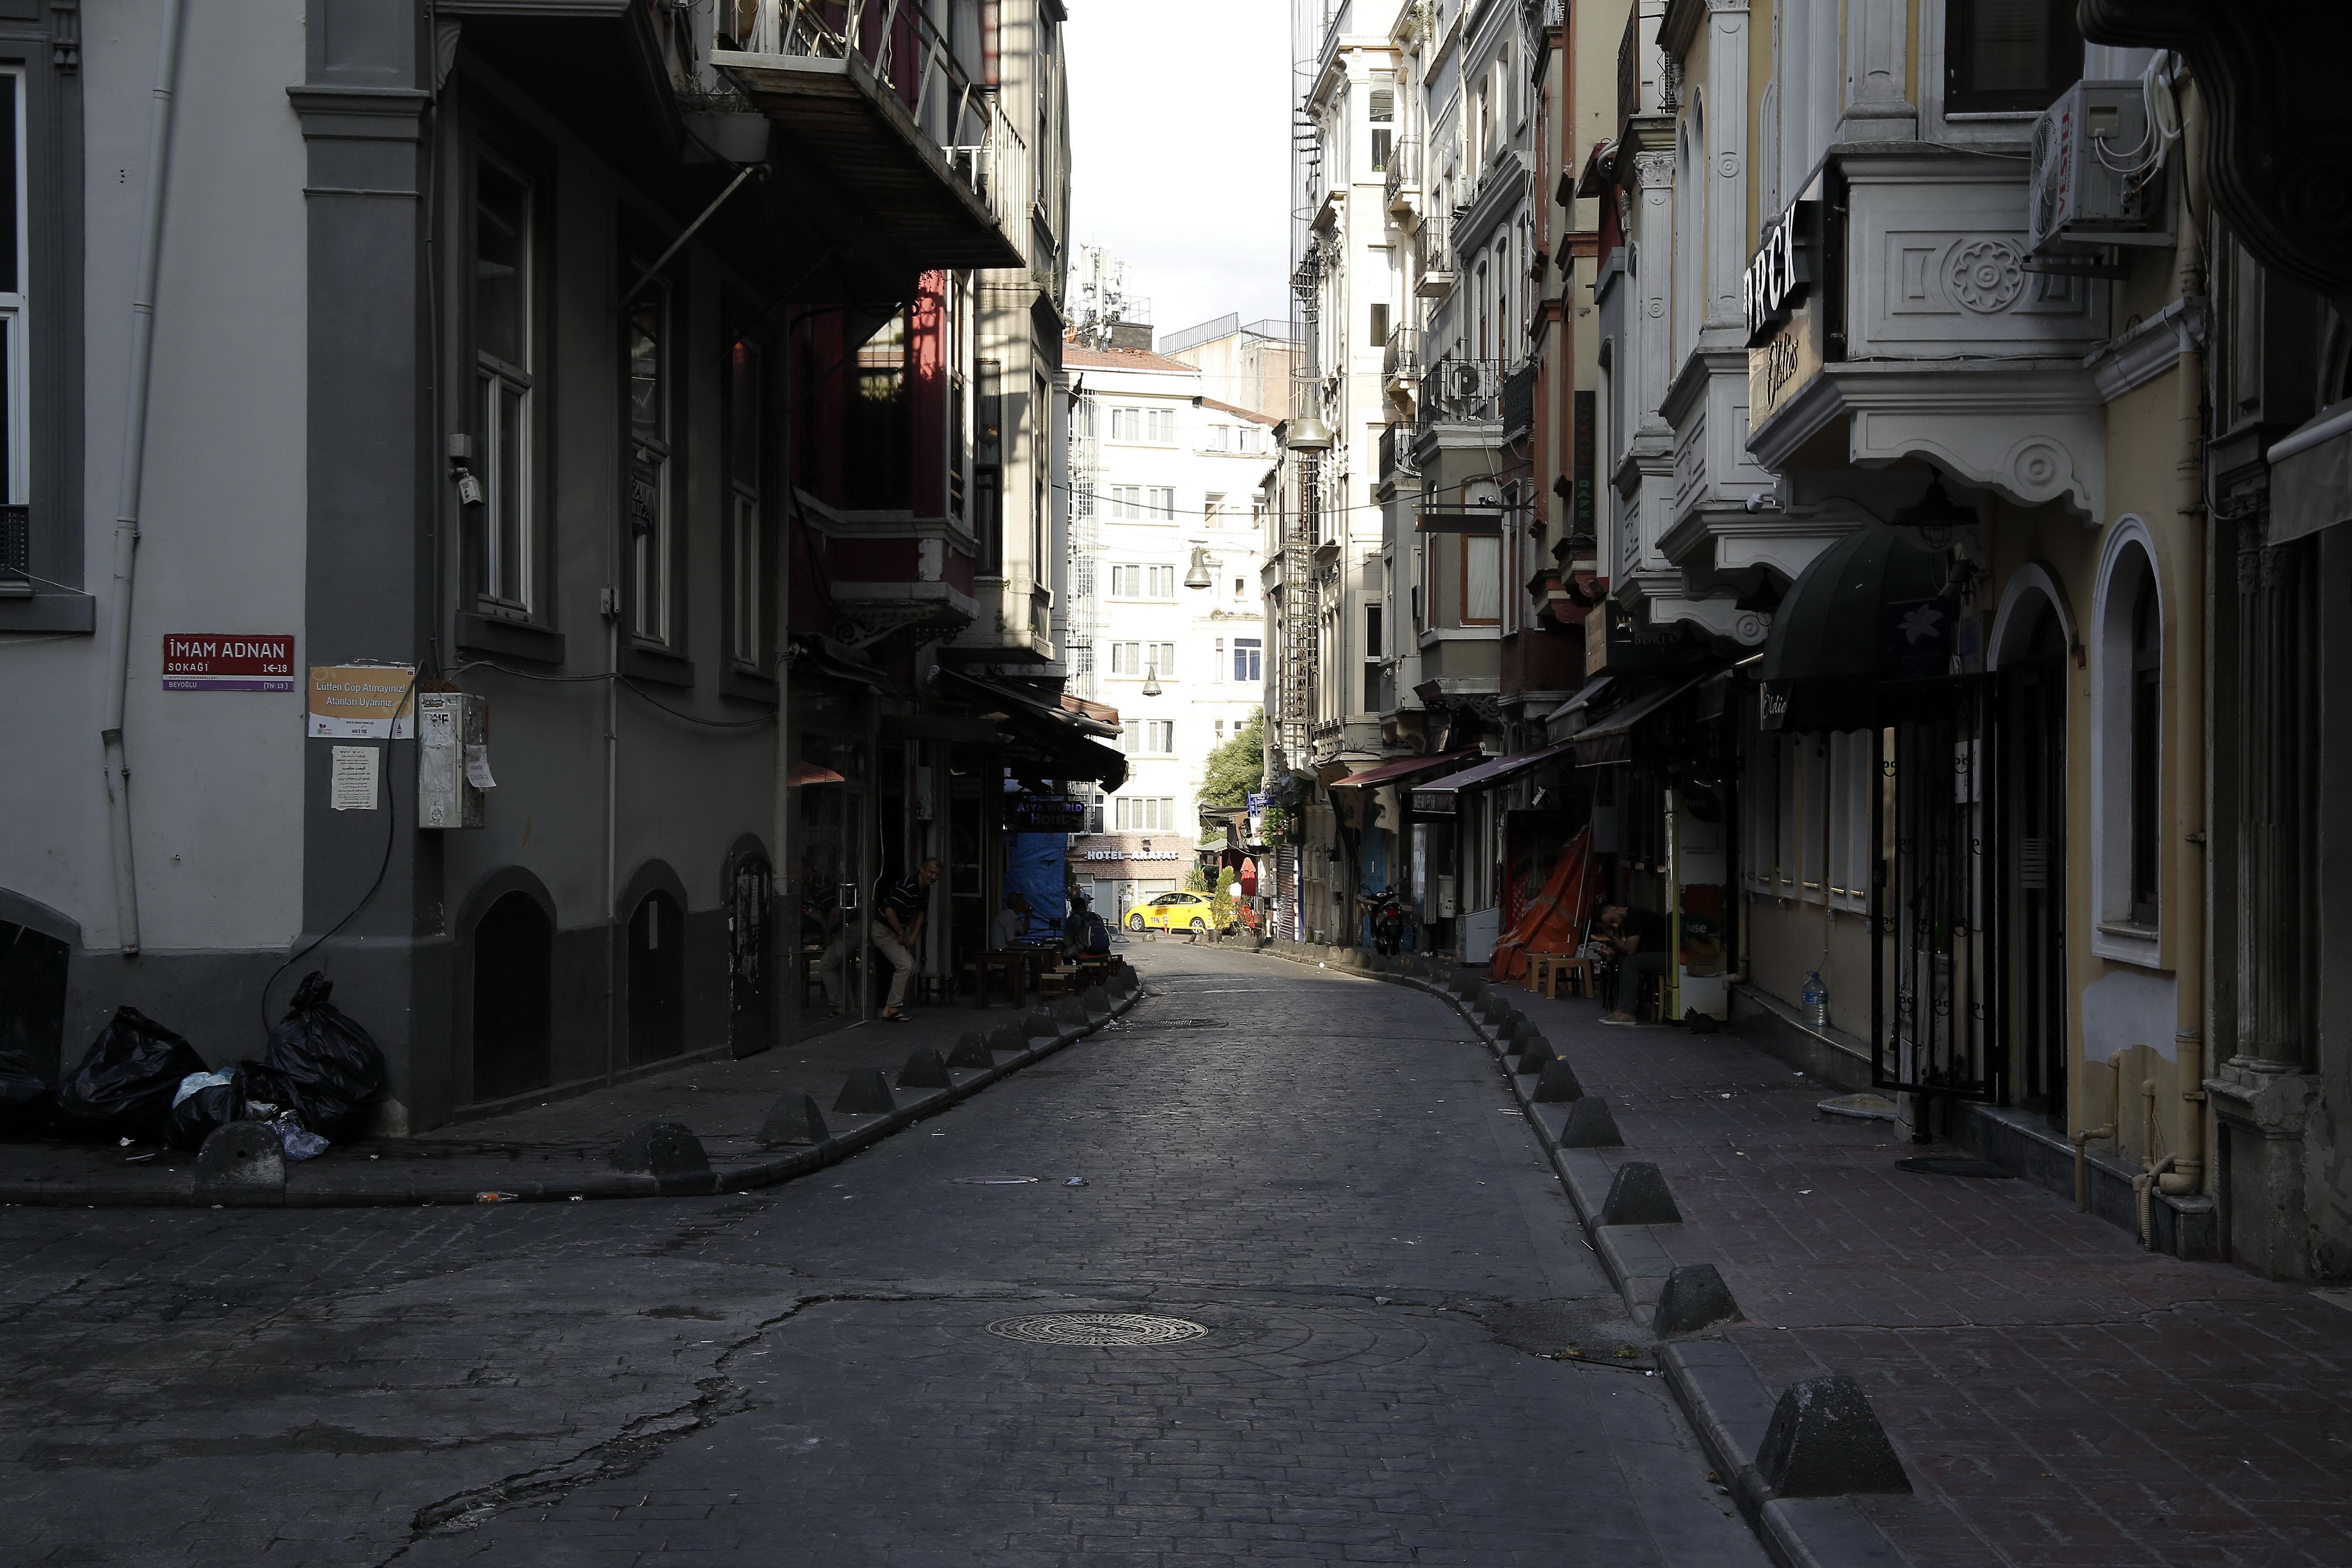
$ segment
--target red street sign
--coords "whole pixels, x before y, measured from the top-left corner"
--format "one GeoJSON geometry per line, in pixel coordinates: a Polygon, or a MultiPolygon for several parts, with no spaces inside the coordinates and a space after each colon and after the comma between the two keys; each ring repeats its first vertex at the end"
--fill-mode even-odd
{"type": "Polygon", "coordinates": [[[276,634],[165,634],[163,649],[163,684],[165,690],[226,690],[290,692],[294,689],[294,636],[276,634]]]}

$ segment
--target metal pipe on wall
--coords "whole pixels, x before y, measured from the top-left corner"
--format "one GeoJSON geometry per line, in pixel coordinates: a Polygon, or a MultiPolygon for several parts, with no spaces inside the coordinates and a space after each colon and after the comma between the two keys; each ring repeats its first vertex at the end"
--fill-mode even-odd
{"type": "Polygon", "coordinates": [[[123,440],[119,476],[121,498],[113,537],[113,617],[110,627],[105,721],[101,730],[102,777],[108,798],[118,943],[125,957],[138,954],[141,945],[129,789],[130,774],[124,734],[131,619],[152,362],[152,342],[174,104],[174,88],[181,48],[185,0],[164,0],[157,72],[152,97],[147,187],[143,199],[139,269],[134,291],[123,440]]]}

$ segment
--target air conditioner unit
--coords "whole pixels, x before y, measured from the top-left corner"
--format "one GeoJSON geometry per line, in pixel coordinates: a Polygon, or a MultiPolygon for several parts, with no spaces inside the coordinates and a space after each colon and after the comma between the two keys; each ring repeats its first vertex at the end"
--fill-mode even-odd
{"type": "Polygon", "coordinates": [[[2037,121],[2032,142],[2028,222],[2031,247],[2038,255],[2112,245],[2159,246],[2171,243],[2170,205],[2165,199],[2164,134],[2149,123],[2148,96],[2167,90],[2160,85],[2135,80],[2082,80],[2070,87],[2037,121]]]}
{"type": "Polygon", "coordinates": [[[1454,399],[1465,402],[1478,398],[1484,391],[1485,367],[1476,363],[1460,362],[1451,366],[1449,395],[1454,399]]]}

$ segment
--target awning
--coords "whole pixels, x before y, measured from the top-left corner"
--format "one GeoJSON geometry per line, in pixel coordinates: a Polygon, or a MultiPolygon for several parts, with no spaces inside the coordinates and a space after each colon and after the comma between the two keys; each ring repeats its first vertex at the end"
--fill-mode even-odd
{"type": "Polygon", "coordinates": [[[1547,723],[1562,719],[1569,715],[1584,710],[1612,685],[1613,677],[1604,674],[1593,678],[1547,716],[1547,723]]]}
{"type": "Polygon", "coordinates": [[[1563,745],[1575,747],[1579,765],[1589,766],[1630,760],[1635,728],[1720,672],[1710,668],[1633,700],[1608,715],[1601,722],[1586,729],[1563,745]]]}
{"type": "Polygon", "coordinates": [[[786,782],[789,786],[801,786],[842,784],[845,782],[845,775],[827,768],[805,763],[795,762],[789,764],[786,782]]]}
{"type": "Polygon", "coordinates": [[[1454,812],[1457,795],[1462,790],[1492,787],[1538,766],[1562,757],[1573,747],[1574,742],[1566,742],[1499,758],[1414,787],[1414,809],[1441,815],[1454,812]]]}
{"type": "Polygon", "coordinates": [[[1328,787],[1334,789],[1374,787],[1456,764],[1477,754],[1475,748],[1463,748],[1442,753],[1402,759],[1332,782],[1328,787]]]}
{"type": "Polygon", "coordinates": [[[935,671],[934,681],[950,696],[969,702],[1003,720],[1012,738],[1027,745],[1057,777],[1098,782],[1108,790],[1116,790],[1126,781],[1128,763],[1125,755],[1090,737],[1117,734],[1116,728],[1051,703],[1040,697],[942,667],[935,671]]]}
{"type": "Polygon", "coordinates": [[[2301,538],[2352,519],[2352,402],[2333,405],[2270,447],[2266,456],[2270,465],[2268,542],[2275,544],[2301,538]]]}
{"type": "Polygon", "coordinates": [[[1766,689],[1765,728],[1811,731],[1876,728],[1891,701],[1904,700],[1905,692],[1882,692],[1884,685],[1937,679],[1949,675],[1957,617],[1953,603],[1945,597],[1948,571],[1943,556],[1878,528],[1863,528],[1833,543],[1804,569],[1781,600],[1755,673],[1766,689]]]}

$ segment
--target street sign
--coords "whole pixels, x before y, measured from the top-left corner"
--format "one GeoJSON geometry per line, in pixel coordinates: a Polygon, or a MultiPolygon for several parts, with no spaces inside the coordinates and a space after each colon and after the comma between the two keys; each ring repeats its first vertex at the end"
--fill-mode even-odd
{"type": "Polygon", "coordinates": [[[290,634],[166,633],[163,639],[163,688],[173,691],[219,690],[291,692],[294,689],[293,663],[295,637],[290,634]]]}

